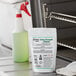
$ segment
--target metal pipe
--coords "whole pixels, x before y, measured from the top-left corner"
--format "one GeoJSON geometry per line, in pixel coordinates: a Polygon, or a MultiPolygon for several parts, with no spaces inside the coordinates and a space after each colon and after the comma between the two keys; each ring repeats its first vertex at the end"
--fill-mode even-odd
{"type": "Polygon", "coordinates": [[[49,18],[51,19],[52,18],[60,20],[69,22],[74,23],[76,23],[76,17],[74,16],[63,14],[62,13],[50,12],[49,18]]]}

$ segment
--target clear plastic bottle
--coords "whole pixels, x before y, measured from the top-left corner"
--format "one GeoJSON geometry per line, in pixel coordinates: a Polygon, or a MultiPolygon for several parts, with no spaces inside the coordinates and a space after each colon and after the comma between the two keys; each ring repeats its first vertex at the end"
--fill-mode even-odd
{"type": "Polygon", "coordinates": [[[31,15],[28,10],[27,7],[27,6],[29,3],[27,0],[26,2],[21,4],[20,9],[21,10],[17,10],[16,15],[16,23],[15,28],[13,34],[13,57],[15,62],[22,62],[29,61],[29,53],[28,40],[28,32],[24,30],[24,24],[23,23],[21,11],[24,11],[28,16],[32,16],[31,15]]]}
{"type": "Polygon", "coordinates": [[[22,62],[29,61],[29,53],[28,40],[28,32],[24,30],[23,24],[24,25],[23,23],[21,11],[19,10],[17,10],[16,14],[17,12],[16,17],[16,23],[15,28],[13,34],[13,53],[14,61],[17,62],[22,62]]]}

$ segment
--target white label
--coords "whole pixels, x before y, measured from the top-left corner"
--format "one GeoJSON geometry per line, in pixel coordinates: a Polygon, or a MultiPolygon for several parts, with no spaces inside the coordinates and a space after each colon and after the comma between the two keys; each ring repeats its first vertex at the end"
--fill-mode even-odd
{"type": "Polygon", "coordinates": [[[44,67],[49,69],[50,67],[53,63],[52,64],[53,56],[53,50],[54,52],[52,44],[53,42],[53,38],[49,37],[40,37],[42,38],[38,37],[39,38],[34,37],[32,38],[33,44],[32,42],[33,47],[34,59],[34,61],[35,67],[40,68],[44,68],[44,67]]]}
{"type": "Polygon", "coordinates": [[[40,29],[37,28],[35,29],[33,29],[30,33],[31,37],[30,35],[31,45],[32,50],[31,48],[32,55],[33,63],[35,69],[54,69],[55,65],[56,51],[56,47],[57,49],[56,44],[56,29],[52,30],[54,29],[47,28],[49,29],[45,29],[39,28],[40,29]]]}

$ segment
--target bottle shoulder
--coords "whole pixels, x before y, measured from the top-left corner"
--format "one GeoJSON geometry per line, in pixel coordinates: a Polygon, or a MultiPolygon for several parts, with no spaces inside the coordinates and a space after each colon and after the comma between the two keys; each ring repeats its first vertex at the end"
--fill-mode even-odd
{"type": "Polygon", "coordinates": [[[29,33],[26,31],[13,31],[12,33],[14,34],[15,33],[29,33]]]}

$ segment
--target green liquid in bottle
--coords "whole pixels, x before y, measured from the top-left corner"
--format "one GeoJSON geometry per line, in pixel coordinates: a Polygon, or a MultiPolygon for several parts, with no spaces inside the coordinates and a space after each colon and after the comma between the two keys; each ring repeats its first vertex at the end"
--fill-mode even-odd
{"type": "Polygon", "coordinates": [[[13,51],[14,61],[17,62],[22,62],[29,61],[29,53],[28,40],[28,33],[26,32],[21,32],[19,33],[13,33],[13,51]]]}

